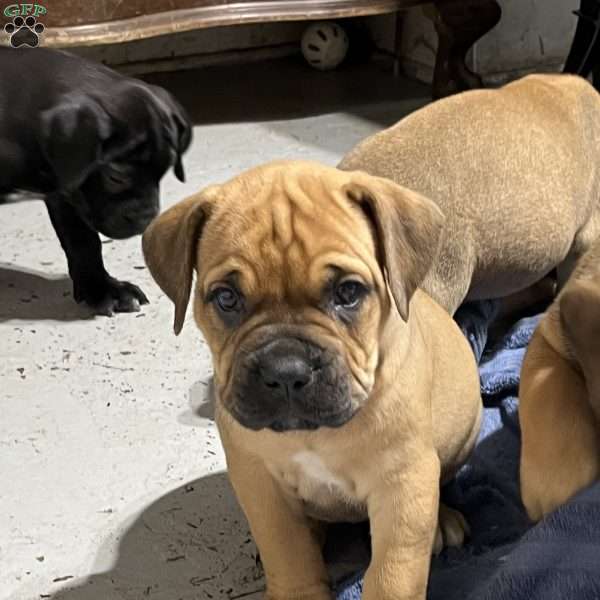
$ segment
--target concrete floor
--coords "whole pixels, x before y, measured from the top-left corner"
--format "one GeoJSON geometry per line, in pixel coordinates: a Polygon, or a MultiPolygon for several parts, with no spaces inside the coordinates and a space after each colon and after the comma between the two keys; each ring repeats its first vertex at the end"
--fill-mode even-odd
{"type": "MultiPolygon", "coordinates": [[[[94,318],[72,301],[64,257],[41,202],[0,205],[0,558],[0,599],[31,600],[50,597],[62,600],[179,600],[251,597],[263,584],[255,561],[256,551],[226,479],[223,453],[206,399],[211,367],[207,349],[191,322],[177,339],[172,333],[172,308],[145,270],[138,239],[104,243],[104,259],[111,274],[140,284],[152,301],[140,313],[94,318]]],[[[151,77],[177,93],[195,118],[194,143],[185,158],[188,180],[183,186],[169,173],[162,185],[163,208],[209,184],[223,180],[250,166],[275,158],[312,158],[332,165],[360,139],[401,117],[426,101],[428,89],[396,78],[380,65],[363,65],[323,74],[311,71],[300,62],[294,60],[252,66],[220,68],[151,77]]]]}

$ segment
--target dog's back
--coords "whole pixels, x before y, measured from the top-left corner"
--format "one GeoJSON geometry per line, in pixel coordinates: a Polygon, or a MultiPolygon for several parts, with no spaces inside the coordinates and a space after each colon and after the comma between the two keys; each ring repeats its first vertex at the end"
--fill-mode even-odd
{"type": "Polygon", "coordinates": [[[31,178],[31,172],[35,172],[44,163],[36,133],[39,129],[37,120],[42,112],[55,104],[62,95],[74,89],[83,94],[100,89],[110,90],[118,80],[124,79],[121,75],[103,66],[69,53],[47,48],[29,49],[0,48],[0,71],[2,75],[2,83],[0,87],[0,163],[4,167],[0,171],[0,191],[8,192],[21,182],[31,178]]]}
{"type": "MultiPolygon", "coordinates": [[[[41,149],[43,133],[42,119],[45,112],[66,104],[79,109],[91,100],[99,104],[110,120],[114,119],[130,130],[120,134],[122,138],[140,135],[148,139],[158,138],[153,148],[155,155],[161,154],[159,162],[164,163],[162,155],[179,146],[179,140],[165,144],[158,140],[165,132],[170,136],[185,138],[181,142],[186,149],[191,136],[191,126],[184,110],[166,90],[123,75],[99,63],[59,50],[41,48],[34,50],[0,48],[0,69],[3,79],[0,89],[0,164],[4,165],[0,173],[0,191],[8,192],[17,188],[48,193],[56,182],[49,172],[46,158],[41,149]]],[[[182,167],[178,163],[176,176],[183,179],[182,167]]]]}
{"type": "Polygon", "coordinates": [[[597,149],[600,144],[600,97],[589,83],[578,77],[562,75],[533,75],[496,90],[482,90],[463,93],[432,104],[410,115],[394,126],[363,141],[344,158],[339,166],[346,170],[362,170],[391,179],[436,201],[446,215],[447,225],[439,260],[423,287],[452,313],[468,294],[469,298],[501,297],[528,287],[563,261],[576,245],[586,247],[600,229],[598,198],[600,191],[600,173],[597,166],[597,149]]]}
{"type": "MultiPolygon", "coordinates": [[[[75,82],[83,93],[103,81],[112,81],[125,78],[121,74],[103,65],[68,52],[49,48],[39,48],[34,51],[27,49],[15,49],[0,47],[0,66],[3,76],[2,95],[26,97],[31,95],[30,90],[38,90],[45,89],[52,94],[73,88],[75,82]]],[[[53,99],[42,96],[31,100],[44,104],[48,103],[53,99]]]]}

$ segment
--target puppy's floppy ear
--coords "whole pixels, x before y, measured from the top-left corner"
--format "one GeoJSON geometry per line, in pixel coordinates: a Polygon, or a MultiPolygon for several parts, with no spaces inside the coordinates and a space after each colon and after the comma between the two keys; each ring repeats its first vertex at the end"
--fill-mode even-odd
{"type": "Polygon", "coordinates": [[[162,133],[175,154],[174,172],[176,176],[181,182],[185,182],[185,175],[182,160],[183,155],[190,145],[192,137],[192,126],[189,117],[184,109],[174,97],[164,89],[157,86],[149,86],[154,95],[161,114],[162,126],[162,133]]]}
{"type": "Polygon", "coordinates": [[[176,159],[174,167],[174,172],[178,180],[185,183],[185,174],[182,159],[183,154],[188,148],[191,142],[192,134],[192,127],[189,119],[182,107],[177,104],[178,109],[173,114],[173,119],[176,125],[177,131],[177,135],[175,145],[176,155],[176,159]]]}
{"type": "Polygon", "coordinates": [[[408,318],[410,299],[427,274],[437,254],[445,217],[435,203],[415,192],[400,186],[387,179],[371,176],[362,172],[351,172],[351,182],[343,188],[349,198],[359,204],[371,222],[375,233],[379,261],[399,314],[406,322],[408,318]]]}
{"type": "Polygon", "coordinates": [[[182,328],[190,296],[195,265],[197,244],[211,209],[211,202],[205,191],[185,199],[167,210],[154,219],[144,232],[142,239],[142,247],[145,260],[151,274],[159,286],[175,305],[174,327],[175,335],[179,334],[182,328]]]}
{"type": "Polygon", "coordinates": [[[73,95],[67,97],[59,104],[42,112],[40,116],[38,140],[43,153],[55,176],[60,191],[70,192],[76,190],[96,167],[102,156],[102,145],[111,136],[111,120],[109,116],[96,100],[91,97],[82,95],[73,95]]]}

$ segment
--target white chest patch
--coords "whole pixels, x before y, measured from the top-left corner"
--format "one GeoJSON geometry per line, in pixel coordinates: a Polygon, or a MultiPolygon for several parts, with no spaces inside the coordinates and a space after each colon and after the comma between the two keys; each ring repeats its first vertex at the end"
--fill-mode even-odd
{"type": "Polygon", "coordinates": [[[317,453],[304,450],[292,455],[287,464],[289,468],[284,476],[287,484],[292,488],[293,494],[303,500],[306,513],[319,520],[334,522],[336,521],[357,522],[365,519],[367,515],[366,505],[356,497],[355,484],[352,478],[335,473],[317,453]]]}
{"type": "Polygon", "coordinates": [[[292,457],[292,461],[298,466],[300,472],[298,477],[312,488],[319,488],[326,487],[332,492],[337,491],[346,497],[351,495],[350,487],[347,482],[330,471],[318,454],[310,451],[302,451],[297,453],[292,457]]]}

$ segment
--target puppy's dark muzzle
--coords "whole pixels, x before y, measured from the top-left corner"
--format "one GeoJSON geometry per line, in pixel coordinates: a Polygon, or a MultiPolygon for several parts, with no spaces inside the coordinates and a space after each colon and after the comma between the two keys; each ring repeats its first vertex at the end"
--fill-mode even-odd
{"type": "Polygon", "coordinates": [[[269,428],[276,431],[299,430],[313,430],[322,426],[339,427],[348,421],[354,414],[348,375],[340,360],[333,354],[308,341],[285,337],[267,343],[249,354],[242,368],[241,381],[236,386],[236,399],[228,408],[235,418],[244,426],[254,430],[269,428]]]}
{"type": "Polygon", "coordinates": [[[147,211],[118,214],[108,218],[98,225],[98,230],[108,237],[115,239],[124,239],[143,234],[145,230],[154,218],[158,214],[158,210],[147,211]]]}

